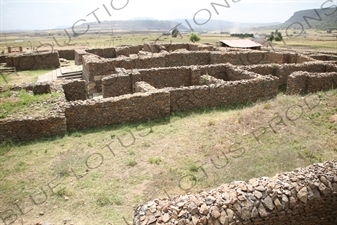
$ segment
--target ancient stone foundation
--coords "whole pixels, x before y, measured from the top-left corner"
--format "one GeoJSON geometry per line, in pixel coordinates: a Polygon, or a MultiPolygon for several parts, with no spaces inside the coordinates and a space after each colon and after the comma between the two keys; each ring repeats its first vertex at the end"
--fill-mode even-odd
{"type": "Polygon", "coordinates": [[[13,141],[29,141],[38,139],[44,137],[62,136],[66,134],[66,120],[63,115],[51,116],[45,116],[33,118],[12,119],[0,120],[0,141],[5,141],[9,139],[13,141]]]}
{"type": "Polygon", "coordinates": [[[73,80],[75,81],[70,81],[66,82],[62,85],[64,92],[66,100],[69,101],[85,100],[87,99],[86,82],[83,80],[73,80]]]}
{"type": "Polygon", "coordinates": [[[32,91],[34,95],[38,95],[51,93],[51,84],[47,82],[37,82],[39,83],[35,83],[25,84],[15,85],[11,87],[4,87],[0,86],[0,92],[3,92],[8,90],[13,91],[19,91],[21,90],[32,91]]]}
{"type": "MultiPolygon", "coordinates": [[[[171,68],[176,67],[176,74],[183,74],[184,72],[182,67],[195,65],[204,66],[212,64],[216,64],[229,63],[233,65],[241,65],[268,64],[274,63],[278,64],[291,63],[295,65],[299,63],[310,61],[314,61],[313,59],[304,55],[289,53],[280,53],[265,51],[240,51],[236,52],[220,51],[208,51],[176,52],[152,53],[157,51],[152,50],[149,55],[141,56],[126,57],[116,58],[103,58],[97,55],[89,54],[87,52],[82,55],[83,71],[83,75],[86,81],[91,83],[95,92],[102,92],[102,79],[115,73],[115,68],[122,68],[132,70],[153,69],[153,73],[156,72],[154,68],[171,68]]],[[[129,48],[121,47],[115,51],[127,56],[129,48]]],[[[165,49],[174,47],[151,45],[147,48],[161,48],[165,49]]],[[[189,49],[189,45],[184,44],[187,49],[189,49]]],[[[166,76],[166,79],[170,79],[170,76],[166,76]]],[[[172,75],[177,75],[173,73],[172,75]]]]}
{"type": "Polygon", "coordinates": [[[10,55],[6,57],[6,66],[11,67],[15,67],[17,71],[18,70],[32,70],[52,68],[58,68],[60,65],[58,52],[35,52],[37,53],[28,54],[16,55],[18,54],[12,55],[10,55]]]}
{"type": "Polygon", "coordinates": [[[265,177],[254,179],[247,181],[236,181],[229,184],[225,184],[215,189],[198,194],[159,198],[136,207],[134,214],[134,225],[148,225],[161,224],[184,225],[296,225],[330,225],[337,224],[337,161],[329,161],[331,162],[320,163],[312,165],[306,168],[299,168],[293,171],[272,177],[274,178],[265,177]]]}
{"type": "Polygon", "coordinates": [[[63,58],[69,60],[74,60],[75,58],[75,50],[71,49],[70,50],[66,49],[68,50],[57,50],[57,51],[59,54],[59,58],[63,58]]]}
{"type": "Polygon", "coordinates": [[[67,128],[70,130],[75,130],[114,124],[118,124],[124,122],[141,121],[145,121],[157,118],[160,116],[164,117],[170,115],[170,103],[169,92],[165,91],[154,91],[146,93],[138,93],[131,95],[127,95],[111,98],[90,100],[82,101],[70,102],[65,110],[65,115],[67,119],[67,128]]]}
{"type": "Polygon", "coordinates": [[[319,91],[324,91],[337,88],[337,72],[323,73],[318,73],[298,72],[294,72],[289,76],[287,84],[287,89],[286,94],[304,94],[311,93],[319,91]]]}
{"type": "MultiPolygon", "coordinates": [[[[181,43],[177,44],[149,44],[130,46],[120,46],[115,48],[75,50],[74,54],[76,63],[83,64],[83,81],[64,81],[60,85],[68,102],[62,104],[61,114],[66,118],[66,130],[73,130],[117,124],[125,122],[142,121],[158,118],[162,118],[179,111],[205,107],[215,107],[239,103],[255,102],[275,97],[281,88],[288,94],[301,94],[337,88],[337,82],[336,78],[337,68],[336,62],[315,60],[307,54],[300,54],[292,52],[276,52],[268,50],[256,51],[218,48],[213,46],[181,43]],[[100,94],[102,92],[103,98],[86,99],[100,94]]],[[[12,88],[12,90],[19,90],[23,88],[30,90],[35,94],[50,93],[52,87],[48,84],[35,84],[12,88]]],[[[38,55],[28,55],[29,59],[37,61],[34,57],[48,59],[50,53],[42,53],[38,55]]],[[[68,50],[60,51],[65,57],[72,57],[72,52],[68,50]]],[[[26,62],[22,55],[21,59],[7,59],[12,63],[22,59],[21,63],[26,62]]],[[[11,138],[11,132],[6,130],[4,138],[11,138]]],[[[45,135],[41,132],[41,137],[45,135]]],[[[28,134],[27,139],[31,138],[28,134]]]]}

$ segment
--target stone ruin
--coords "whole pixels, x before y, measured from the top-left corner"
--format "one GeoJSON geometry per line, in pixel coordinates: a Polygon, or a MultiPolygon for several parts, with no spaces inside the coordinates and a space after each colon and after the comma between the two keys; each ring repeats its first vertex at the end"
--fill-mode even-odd
{"type": "MultiPolygon", "coordinates": [[[[0,140],[26,141],[53,136],[62,136],[70,131],[135,121],[144,121],[166,117],[175,112],[203,107],[214,107],[238,103],[253,102],[274,98],[281,89],[287,94],[303,94],[337,88],[337,53],[323,52],[316,54],[305,52],[273,51],[266,49],[257,51],[221,48],[209,45],[183,44],[149,44],[102,49],[72,50],[62,50],[55,52],[55,56],[75,60],[77,65],[83,65],[82,79],[66,80],[49,83],[38,83],[11,87],[12,90],[26,89],[36,94],[50,93],[56,91],[64,93],[64,97],[55,102],[52,109],[37,117],[6,118],[0,120],[0,140]]],[[[337,161],[332,161],[321,164],[316,164],[304,169],[300,169],[270,178],[264,177],[247,181],[239,181],[220,186],[216,189],[198,194],[156,199],[135,208],[134,225],[172,224],[176,225],[205,224],[225,225],[230,224],[337,224],[337,161]]],[[[7,58],[9,65],[14,66],[28,60],[39,62],[41,55],[25,59],[7,58]]],[[[6,90],[0,86],[0,91],[6,90]]],[[[53,56],[49,59],[54,62],[53,56]]]]}
{"type": "MultiPolygon", "coordinates": [[[[287,94],[304,94],[319,91],[332,89],[337,87],[337,53],[323,52],[316,54],[309,52],[302,53],[285,51],[271,51],[270,49],[254,50],[230,49],[208,45],[188,44],[184,43],[176,44],[149,44],[102,49],[72,50],[63,50],[55,51],[55,55],[60,55],[68,59],[75,59],[76,64],[82,64],[83,68],[82,79],[66,80],[48,83],[39,83],[13,88],[17,90],[21,88],[33,90],[34,94],[49,93],[53,90],[58,90],[64,93],[64,98],[55,105],[55,110],[44,114],[39,118],[13,118],[0,120],[0,140],[9,139],[20,141],[32,140],[42,137],[66,134],[69,131],[136,121],[145,121],[160,118],[164,118],[175,112],[204,107],[214,107],[239,103],[253,102],[274,98],[281,89],[287,94]]],[[[35,58],[54,58],[46,57],[44,52],[35,58]]],[[[18,61],[8,57],[9,62],[18,61]]]]}

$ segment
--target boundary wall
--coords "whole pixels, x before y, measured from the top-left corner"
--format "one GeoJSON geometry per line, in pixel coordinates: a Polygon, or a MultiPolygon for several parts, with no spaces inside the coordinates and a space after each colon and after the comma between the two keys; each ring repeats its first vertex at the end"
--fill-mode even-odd
{"type": "Polygon", "coordinates": [[[161,198],[145,203],[136,207],[134,213],[133,224],[138,225],[162,224],[193,225],[264,225],[328,225],[337,224],[337,161],[331,161],[322,163],[314,164],[305,168],[299,168],[293,171],[274,176],[273,178],[265,177],[254,179],[247,181],[236,181],[229,184],[222,185],[218,188],[192,195],[193,194],[161,198]]]}
{"type": "Polygon", "coordinates": [[[300,72],[295,72],[290,75],[288,79],[286,94],[304,94],[311,93],[319,91],[324,91],[337,88],[337,72],[321,73],[313,73],[298,71],[300,72]]]}
{"type": "Polygon", "coordinates": [[[9,67],[15,67],[17,71],[22,70],[32,70],[52,68],[56,68],[60,67],[59,56],[58,52],[56,51],[52,51],[54,52],[40,52],[36,53],[19,55],[15,54],[16,55],[10,55],[6,57],[6,66],[9,67]]]}
{"type": "Polygon", "coordinates": [[[22,119],[18,118],[14,119],[8,119],[0,120],[0,141],[4,141],[8,139],[15,141],[30,141],[45,137],[61,136],[65,135],[67,131],[66,128],[66,119],[64,115],[60,114],[58,115],[53,115],[34,118],[30,118],[22,119]]]}
{"type": "Polygon", "coordinates": [[[62,50],[56,50],[59,54],[59,58],[63,58],[69,60],[74,60],[75,58],[75,50],[73,49],[66,49],[62,50]]]}
{"type": "Polygon", "coordinates": [[[157,91],[155,90],[147,93],[138,93],[131,95],[126,95],[110,98],[71,102],[65,109],[65,115],[67,119],[67,128],[70,130],[77,130],[91,127],[95,127],[134,121],[144,121],[154,119],[163,116],[170,116],[170,100],[168,91],[157,91]]]}

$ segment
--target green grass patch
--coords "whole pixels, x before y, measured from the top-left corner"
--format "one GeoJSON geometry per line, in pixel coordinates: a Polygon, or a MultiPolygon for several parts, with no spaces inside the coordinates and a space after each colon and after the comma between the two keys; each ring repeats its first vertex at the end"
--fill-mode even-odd
{"type": "Polygon", "coordinates": [[[0,119],[2,119],[8,116],[8,115],[20,113],[22,115],[26,115],[30,113],[30,106],[33,104],[42,104],[44,103],[46,107],[41,107],[41,111],[45,111],[48,107],[45,103],[46,101],[57,98],[63,96],[63,94],[54,92],[50,94],[34,95],[33,94],[28,92],[24,89],[21,90],[17,92],[13,91],[5,91],[7,92],[0,93],[0,119]]]}
{"type": "Polygon", "coordinates": [[[150,164],[155,164],[159,165],[161,162],[162,161],[160,157],[153,157],[155,158],[151,157],[148,159],[148,160],[150,164]]]}

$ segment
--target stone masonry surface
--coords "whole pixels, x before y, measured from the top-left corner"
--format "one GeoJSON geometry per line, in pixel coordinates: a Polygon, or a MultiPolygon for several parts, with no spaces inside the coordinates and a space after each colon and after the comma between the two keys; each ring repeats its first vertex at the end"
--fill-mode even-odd
{"type": "Polygon", "coordinates": [[[58,68],[60,65],[58,52],[54,51],[52,52],[40,52],[29,54],[23,54],[17,55],[19,54],[10,55],[6,57],[6,61],[7,67],[15,67],[17,71],[18,70],[34,70],[41,69],[54,68],[58,68]]]}
{"type": "Polygon", "coordinates": [[[267,177],[258,178],[247,181],[236,181],[229,184],[222,185],[218,188],[192,195],[192,194],[157,199],[135,207],[133,225],[148,225],[161,224],[184,225],[272,225],[330,225],[337,224],[337,161],[331,161],[322,163],[314,164],[306,168],[298,168],[293,171],[277,175],[271,178],[267,177]]]}
{"type": "Polygon", "coordinates": [[[301,72],[295,72],[290,75],[288,79],[287,85],[287,89],[286,94],[304,94],[311,93],[319,91],[324,91],[332,89],[337,88],[337,72],[323,73],[313,73],[305,72],[299,71],[301,72]]]}

